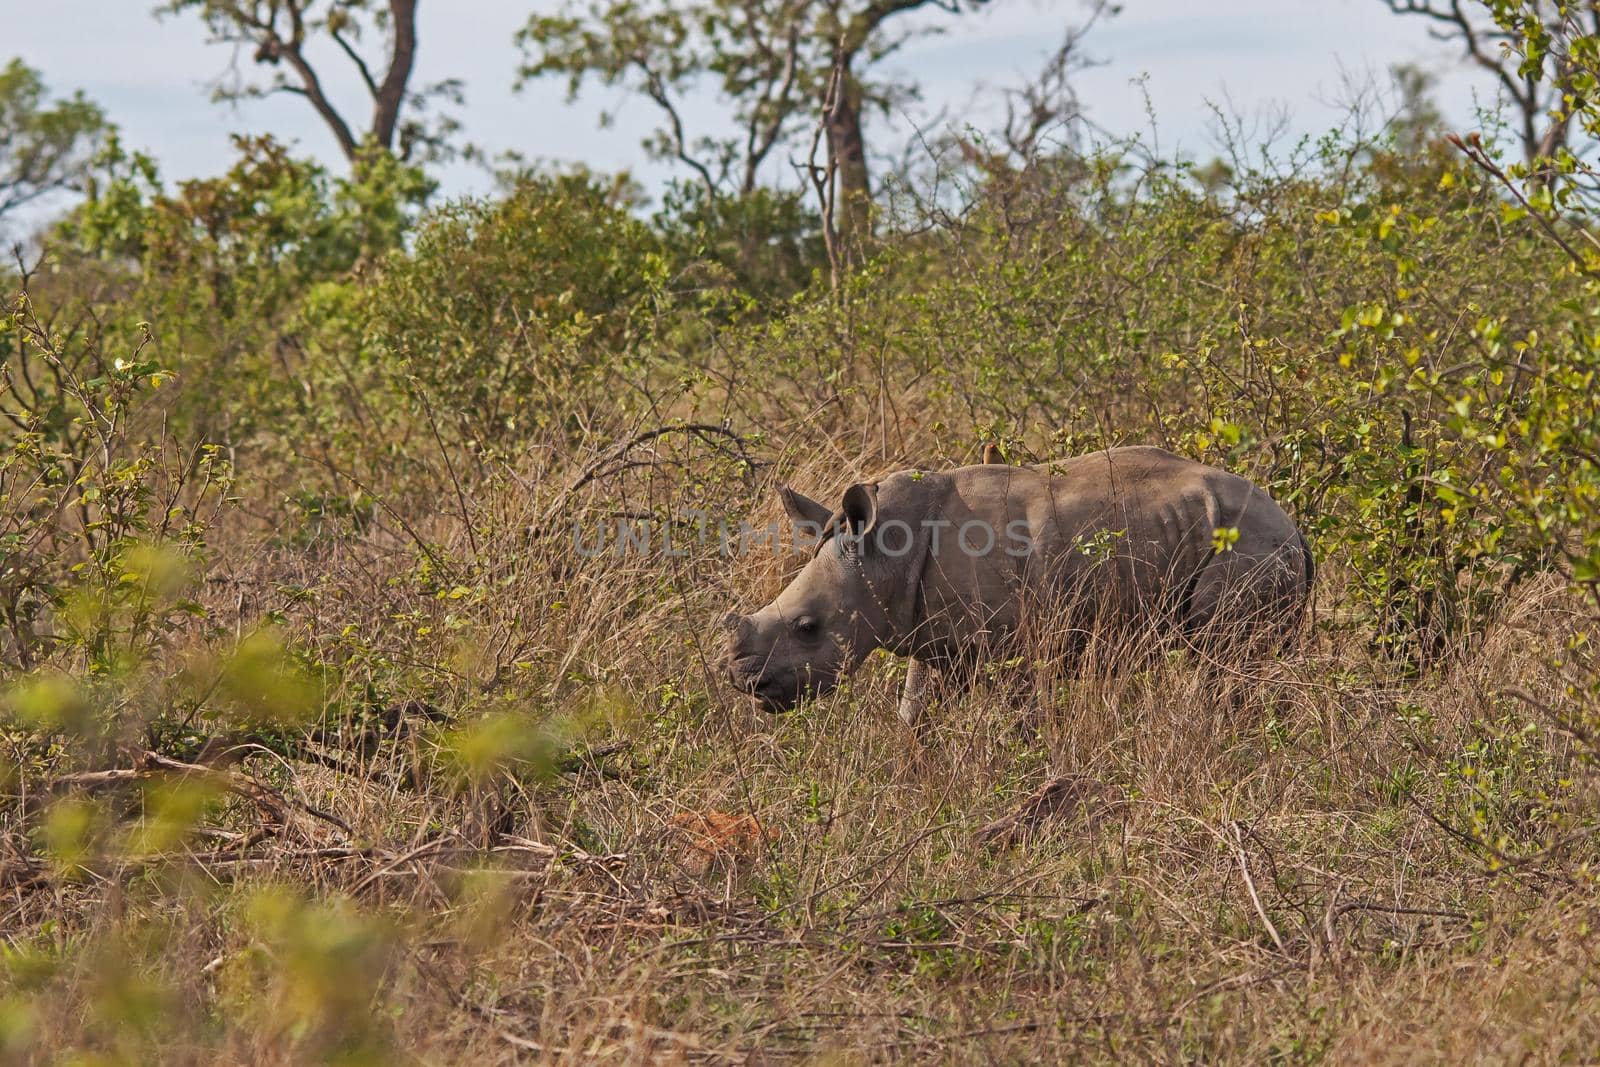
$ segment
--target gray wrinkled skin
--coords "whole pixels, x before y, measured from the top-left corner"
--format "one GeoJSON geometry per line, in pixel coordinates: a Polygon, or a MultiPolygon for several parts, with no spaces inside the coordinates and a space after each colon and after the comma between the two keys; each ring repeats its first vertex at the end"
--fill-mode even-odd
{"type": "Polygon", "coordinates": [[[730,682],[772,710],[789,709],[807,695],[826,693],[878,647],[912,659],[899,711],[908,725],[921,725],[930,671],[970,666],[1005,649],[1027,622],[1067,656],[1080,636],[1108,628],[1164,632],[1195,643],[1221,636],[1233,641],[1286,634],[1298,624],[1315,572],[1309,549],[1294,523],[1267,494],[1244,479],[1152,447],[1126,447],[1035,466],[975,465],[944,472],[904,471],[848,488],[837,511],[785,488],[780,491],[790,518],[836,530],[777,599],[749,616],[727,615],[726,661],[730,682]],[[1238,528],[1237,540],[1219,552],[1216,531],[1238,528]]]}

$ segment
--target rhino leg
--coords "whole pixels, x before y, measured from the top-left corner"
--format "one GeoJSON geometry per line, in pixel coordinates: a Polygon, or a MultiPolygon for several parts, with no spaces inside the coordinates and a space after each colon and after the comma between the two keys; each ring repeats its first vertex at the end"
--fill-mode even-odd
{"type": "Polygon", "coordinates": [[[927,727],[926,702],[934,668],[922,660],[911,658],[904,687],[898,708],[898,716],[903,723],[921,736],[927,727]]]}

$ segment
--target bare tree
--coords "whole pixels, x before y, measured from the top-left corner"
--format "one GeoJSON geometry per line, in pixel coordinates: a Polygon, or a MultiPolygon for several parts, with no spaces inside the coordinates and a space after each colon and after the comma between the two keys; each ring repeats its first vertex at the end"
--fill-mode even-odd
{"type": "Polygon", "coordinates": [[[253,63],[274,69],[266,84],[248,82],[236,71],[232,82],[219,82],[213,97],[222,102],[286,93],[304,98],[330,130],[345,157],[353,163],[368,144],[405,159],[435,158],[447,152],[447,139],[458,127],[449,117],[428,121],[424,114],[430,99],[461,103],[461,83],[453,78],[416,90],[409,88],[417,58],[417,0],[169,0],[156,9],[159,16],[196,11],[208,29],[211,43],[231,44],[240,52],[248,48],[253,63]],[[320,36],[335,45],[354,71],[370,99],[370,120],[359,128],[333,100],[307,49],[320,36]],[[377,35],[384,41],[380,58],[362,54],[364,38],[377,35]]]}
{"type": "Polygon", "coordinates": [[[517,36],[525,56],[519,81],[554,75],[564,76],[573,97],[587,78],[628,88],[650,99],[663,113],[664,124],[646,144],[657,157],[679,161],[693,171],[709,197],[754,190],[762,168],[781,144],[795,145],[810,118],[820,113],[830,164],[838,179],[838,222],[843,237],[862,231],[871,194],[864,115],[874,108],[886,110],[912,92],[914,87],[872,79],[869,69],[928,26],[893,33],[898,17],[922,8],[955,14],[982,6],[986,0],[571,0],[560,14],[534,17],[517,36]],[[732,107],[737,134],[731,137],[692,136],[683,120],[681,101],[705,81],[712,81],[732,107]]]}
{"type": "Polygon", "coordinates": [[[884,26],[897,16],[928,6],[954,15],[983,6],[989,0],[871,0],[863,5],[849,0],[826,0],[827,16],[823,23],[824,34],[833,45],[828,67],[838,71],[838,85],[825,116],[830,160],[837,169],[839,186],[836,223],[844,240],[865,232],[871,200],[871,189],[862,116],[870,97],[859,71],[864,62],[876,61],[902,45],[909,38],[886,39],[884,26]]]}
{"type": "Polygon", "coordinates": [[[808,11],[815,0],[705,0],[640,4],[629,0],[592,0],[584,8],[573,2],[560,14],[534,16],[516,35],[525,57],[518,76],[518,89],[534,78],[556,75],[566,78],[569,98],[575,98],[584,80],[591,77],[608,86],[623,86],[649,99],[661,111],[664,122],[644,144],[651,155],[680,162],[694,173],[708,197],[753,191],[774,148],[792,133],[805,103],[815,95],[817,74],[810,52],[808,11]],[[733,105],[734,136],[692,135],[681,113],[682,98],[708,75],[733,105]]]}
{"type": "Polygon", "coordinates": [[[1071,143],[1078,137],[1085,122],[1084,108],[1076,88],[1075,77],[1096,64],[1084,51],[1084,42],[1097,23],[1103,18],[1117,14],[1120,8],[1105,0],[1089,0],[1087,15],[1083,20],[1068,26],[1059,45],[1034,78],[1019,87],[1005,90],[1005,119],[1000,132],[1006,151],[1019,166],[1026,166],[1036,160],[1048,140],[1059,138],[1071,143]]]}
{"type": "MultiPolygon", "coordinates": [[[[934,166],[930,188],[936,189],[947,174],[959,185],[974,179],[964,200],[966,210],[982,202],[995,212],[993,216],[1008,233],[1051,216],[1062,208],[1059,197],[1089,173],[1082,147],[1089,133],[1111,136],[1091,121],[1077,85],[1078,74],[1099,64],[1085,51],[1086,40],[1100,20],[1116,15],[1121,8],[1109,0],[1086,0],[1083,19],[1066,23],[1059,43],[1033,75],[1009,86],[980,86],[966,111],[990,111],[989,101],[997,99],[1003,107],[1003,118],[993,129],[980,129],[966,121],[951,123],[932,141],[919,136],[918,143],[934,166]],[[953,156],[968,170],[965,174],[944,169],[953,156]]],[[[917,199],[917,207],[944,226],[953,222],[935,193],[917,199]]],[[[909,157],[903,166],[903,180],[908,189],[918,186],[909,157]]]]}
{"type": "MultiPolygon", "coordinates": [[[[1568,54],[1554,48],[1545,59],[1552,65],[1548,76],[1541,76],[1542,63],[1529,65],[1521,51],[1527,29],[1499,19],[1491,4],[1459,0],[1381,0],[1394,13],[1429,20],[1431,37],[1460,45],[1469,61],[1493,75],[1517,113],[1517,132],[1525,161],[1533,166],[1569,147],[1577,66],[1568,54]]],[[[1567,37],[1572,28],[1586,34],[1600,34],[1600,0],[1529,0],[1517,8],[1516,17],[1530,16],[1542,25],[1543,37],[1555,43],[1567,37]]]]}

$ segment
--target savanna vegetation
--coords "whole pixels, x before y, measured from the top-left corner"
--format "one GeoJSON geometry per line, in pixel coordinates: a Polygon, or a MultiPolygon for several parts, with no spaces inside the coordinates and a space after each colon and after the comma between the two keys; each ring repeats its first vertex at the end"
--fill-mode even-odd
{"type": "Polygon", "coordinates": [[[682,165],[683,181],[648,199],[628,177],[505,163],[494,195],[443,202],[427,168],[465,145],[446,116],[459,85],[411,86],[415,2],[164,3],[269,74],[236,93],[297,92],[325,119],[349,166],[335,173],[260,133],[237,138],[225,173],[172,185],[83,98],[56,98],[20,60],[0,72],[0,212],[56,189],[78,194],[5,268],[0,371],[0,1051],[7,1063],[203,1063],[627,1061],[1581,1062],[1600,1048],[1595,882],[1600,854],[1600,229],[1593,224],[1600,46],[1594,4],[1517,0],[1440,7],[1431,16],[1527,92],[1476,130],[1447,135],[1414,72],[1391,110],[1369,100],[1322,140],[1195,165],[1092,134],[1071,91],[1083,34],[1074,30],[1038,81],[1011,93],[1004,128],[926,136],[904,166],[867,170],[875,110],[911,90],[875,73],[913,3],[705,3],[577,7],[527,24],[524,73],[641,92],[664,116],[651,150],[682,165]],[[1321,568],[1304,639],[1266,664],[1217,665],[1180,652],[1137,669],[1065,675],[1034,655],[992,665],[996,684],[946,696],[922,745],[892,713],[903,662],[877,656],[843,689],[775,718],[737,698],[716,670],[718,615],[765,600],[799,567],[786,551],[728,552],[724,531],[774,520],[782,482],[831,500],[849,482],[903,466],[973,462],[993,440],[1015,461],[1145,441],[1238,471],[1270,489],[1312,539],[1321,568]],[[366,78],[371,122],[320,99],[309,55],[340,55],[366,78]],[[684,129],[680,93],[711,83],[739,132],[725,141],[684,129]],[[595,550],[620,523],[655,540],[595,550]]]}

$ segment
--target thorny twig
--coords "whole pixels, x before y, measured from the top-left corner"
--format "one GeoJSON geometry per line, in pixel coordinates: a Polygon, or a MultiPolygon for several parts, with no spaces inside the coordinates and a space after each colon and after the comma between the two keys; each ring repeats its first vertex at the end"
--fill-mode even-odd
{"type": "MultiPolygon", "coordinates": [[[[1448,135],[1447,140],[1465,155],[1470,161],[1493,177],[1510,192],[1547,235],[1557,244],[1579,270],[1592,277],[1600,277],[1600,269],[1597,269],[1562,236],[1548,217],[1534,206],[1512,180],[1508,174],[1491,159],[1483,147],[1480,135],[1475,132],[1464,138],[1454,134],[1448,135]]],[[[1578,233],[1600,250],[1600,240],[1585,230],[1579,229],[1578,233]]]]}
{"type": "Polygon", "coordinates": [[[633,466],[646,466],[650,464],[627,463],[613,471],[607,469],[624,460],[636,448],[670,434],[688,434],[733,454],[752,469],[765,465],[747,453],[744,438],[726,426],[708,423],[675,423],[636,433],[612,446],[584,468],[580,475],[562,490],[529,531],[529,536],[534,539],[542,538],[549,532],[551,525],[577,492],[600,477],[633,466]]]}

